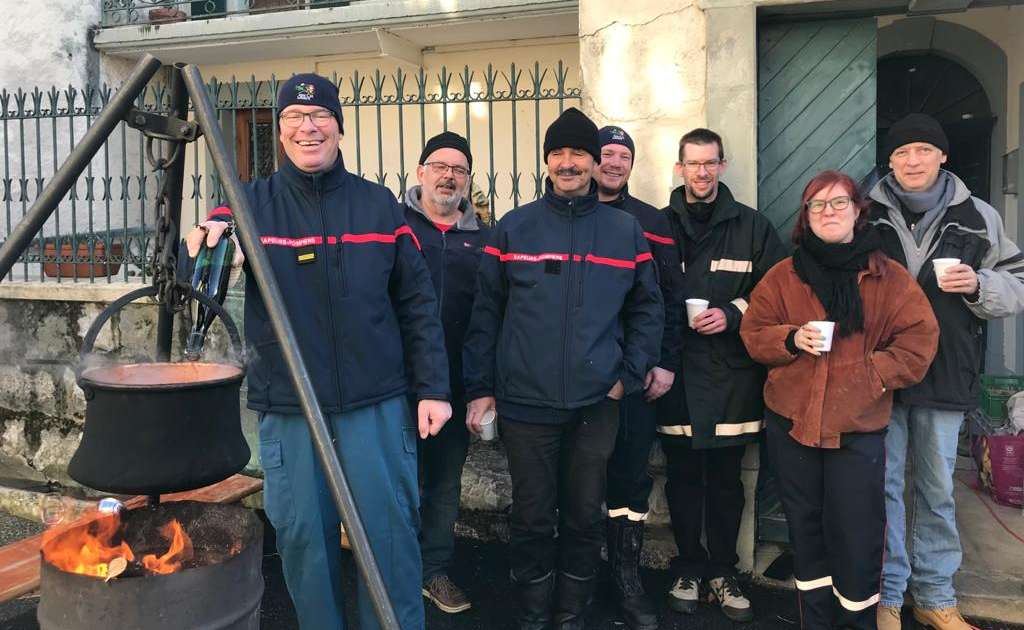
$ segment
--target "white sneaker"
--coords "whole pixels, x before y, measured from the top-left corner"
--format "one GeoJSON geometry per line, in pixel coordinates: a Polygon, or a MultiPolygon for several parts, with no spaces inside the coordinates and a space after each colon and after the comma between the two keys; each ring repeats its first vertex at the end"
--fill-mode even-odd
{"type": "Polygon", "coordinates": [[[690,614],[696,612],[701,584],[701,578],[687,578],[681,577],[676,579],[669,591],[668,596],[668,603],[670,608],[678,612],[690,614]]]}
{"type": "Polygon", "coordinates": [[[743,593],[735,576],[726,576],[710,579],[709,584],[712,597],[718,601],[723,612],[729,619],[739,622],[748,622],[753,620],[754,616],[750,602],[743,593]]]}

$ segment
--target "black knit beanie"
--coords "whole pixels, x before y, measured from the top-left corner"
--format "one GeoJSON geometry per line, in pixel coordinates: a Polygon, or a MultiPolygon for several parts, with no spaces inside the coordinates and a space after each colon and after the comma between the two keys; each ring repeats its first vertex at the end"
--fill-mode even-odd
{"type": "Polygon", "coordinates": [[[426,143],[419,158],[419,164],[423,165],[431,154],[437,150],[443,148],[451,148],[463,153],[467,160],[470,170],[472,170],[472,165],[473,161],[468,142],[465,138],[458,134],[449,131],[445,131],[429,139],[426,143]]]}
{"type": "Polygon", "coordinates": [[[636,156],[635,148],[633,140],[629,134],[620,127],[612,126],[605,126],[599,130],[599,146],[602,150],[606,145],[615,144],[621,145],[628,148],[634,161],[636,156]]]}
{"type": "Polygon", "coordinates": [[[278,114],[287,107],[293,104],[319,106],[332,111],[338,123],[339,129],[343,134],[343,119],[338,88],[330,79],[313,73],[295,74],[282,84],[279,90],[277,100],[278,114]]]}
{"type": "Polygon", "coordinates": [[[547,128],[543,148],[545,161],[550,152],[563,148],[570,148],[581,149],[591,154],[596,162],[600,163],[599,133],[596,124],[579,110],[575,108],[568,108],[547,128]]]}
{"type": "Polygon", "coordinates": [[[912,113],[897,121],[888,131],[885,138],[885,154],[888,158],[898,148],[904,145],[916,142],[923,142],[931,144],[945,154],[949,154],[949,141],[939,122],[931,116],[921,113],[912,113]]]}

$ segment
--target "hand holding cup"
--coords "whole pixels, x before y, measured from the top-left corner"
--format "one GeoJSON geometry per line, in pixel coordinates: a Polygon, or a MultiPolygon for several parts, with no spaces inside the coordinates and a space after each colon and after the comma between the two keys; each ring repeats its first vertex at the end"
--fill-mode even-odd
{"type": "Polygon", "coordinates": [[[820,356],[822,352],[830,351],[831,347],[832,335],[834,326],[834,322],[822,322],[809,322],[800,327],[797,331],[794,337],[794,344],[800,349],[814,356],[820,356]],[[831,324],[831,326],[822,326],[822,324],[831,324]],[[821,330],[825,328],[829,330],[821,330]]]}
{"type": "Polygon", "coordinates": [[[961,263],[959,259],[933,259],[938,287],[944,292],[971,295],[978,289],[978,277],[973,268],[966,264],[961,263]]]}

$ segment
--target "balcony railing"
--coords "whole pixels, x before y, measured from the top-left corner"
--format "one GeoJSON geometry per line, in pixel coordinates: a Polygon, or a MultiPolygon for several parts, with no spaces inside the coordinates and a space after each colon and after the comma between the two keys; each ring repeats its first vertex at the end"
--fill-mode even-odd
{"type": "MultiPolygon", "coordinates": [[[[455,73],[442,66],[437,72],[392,70],[332,77],[340,92],[344,121],[343,156],[346,168],[390,188],[397,196],[416,183],[415,164],[426,139],[445,129],[468,137],[475,157],[470,201],[488,220],[541,194],[546,170],[541,158],[543,131],[564,108],[581,103],[576,71],[560,62],[549,67],[533,64],[473,69],[465,65],[455,73]]],[[[159,176],[148,163],[144,137],[121,122],[6,279],[84,282],[147,281],[147,259],[152,253],[159,176]]],[[[110,97],[110,89],[66,88],[0,90],[0,243],[18,223],[110,97]]],[[[208,86],[243,182],[273,174],[281,158],[275,97],[280,79],[211,81],[208,86]]],[[[181,225],[190,226],[223,200],[222,187],[208,163],[203,138],[187,146],[181,225]]],[[[151,111],[166,112],[169,96],[166,84],[154,83],[139,97],[136,106],[151,111]]]]}
{"type": "Polygon", "coordinates": [[[233,15],[266,13],[273,12],[346,6],[359,0],[342,1],[336,0],[103,0],[101,27],[150,24],[163,24],[195,20],[215,19],[233,15]]]}

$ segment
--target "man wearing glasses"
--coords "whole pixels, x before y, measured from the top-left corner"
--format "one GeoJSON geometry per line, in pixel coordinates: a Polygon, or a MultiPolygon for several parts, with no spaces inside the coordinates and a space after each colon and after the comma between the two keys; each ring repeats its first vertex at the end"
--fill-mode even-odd
{"type": "Polygon", "coordinates": [[[472,606],[464,591],[449,578],[448,571],[454,549],[454,525],[458,515],[462,471],[469,445],[469,432],[465,424],[466,406],[462,374],[462,348],[473,305],[477,273],[483,248],[489,236],[489,229],[479,222],[468,199],[472,158],[467,140],[458,134],[446,131],[428,140],[421,153],[416,173],[419,184],[410,188],[404,196],[405,217],[420,243],[438,297],[449,362],[453,417],[437,436],[419,443],[422,493],[420,542],[423,568],[423,595],[444,612],[457,614],[472,606]]]}
{"type": "Polygon", "coordinates": [[[916,277],[933,308],[940,330],[937,354],[922,382],[897,392],[885,443],[886,538],[877,624],[879,630],[900,630],[904,596],[908,591],[914,600],[913,617],[918,624],[938,630],[967,630],[972,628],[959,613],[953,579],[962,559],[953,493],[959,434],[966,412],[977,406],[978,378],[985,350],[983,332],[986,321],[1014,315],[1024,310],[1024,255],[1008,237],[998,211],[972,194],[963,180],[944,168],[951,145],[939,122],[926,114],[912,113],[891,125],[883,144],[892,171],[870,189],[870,218],[883,237],[883,251],[916,277]],[[908,517],[904,500],[905,492],[913,506],[908,517]],[[908,460],[913,474],[905,478],[908,460]]]}
{"type": "Polygon", "coordinates": [[[683,330],[681,369],[668,393],[660,399],[658,429],[667,463],[666,493],[678,555],[672,562],[676,579],[669,593],[669,605],[678,612],[693,613],[706,585],[726,616],[735,621],[750,621],[754,614],[736,579],[736,545],[744,503],[744,490],[741,480],[741,462],[747,444],[755,441],[762,429],[764,369],[751,360],[739,336],[739,326],[753,287],[771,267],[786,255],[772,224],[755,210],[736,201],[726,185],[718,181],[726,166],[722,138],[711,130],[697,128],[681,137],[676,171],[685,184],[671,193],[669,208],[665,209],[683,260],[683,300],[705,300],[702,313],[699,305],[687,305],[695,313],[683,330]],[[706,547],[700,542],[704,532],[706,547]]]}
{"type": "MultiPolygon", "coordinates": [[[[328,79],[314,74],[300,74],[283,83],[278,96],[280,139],[286,156],[274,176],[251,183],[248,192],[262,242],[282,292],[315,392],[335,438],[334,445],[364,523],[370,544],[402,629],[424,628],[420,554],[417,536],[418,504],[416,436],[437,435],[450,416],[448,368],[436,296],[418,242],[390,190],[346,171],[339,149],[343,122],[337,87],[328,79]],[[407,395],[417,401],[417,414],[410,413],[407,395]]],[[[245,288],[245,338],[253,357],[248,372],[248,407],[260,413],[260,460],[265,473],[264,508],[275,530],[286,581],[302,630],[343,629],[339,517],[316,458],[306,424],[258,288],[250,274],[245,288]]],[[[220,207],[188,236],[189,254],[195,256],[204,238],[211,247],[222,235],[231,210],[220,207]]],[[[365,630],[379,627],[367,589],[358,589],[358,625],[365,630]]]]}

